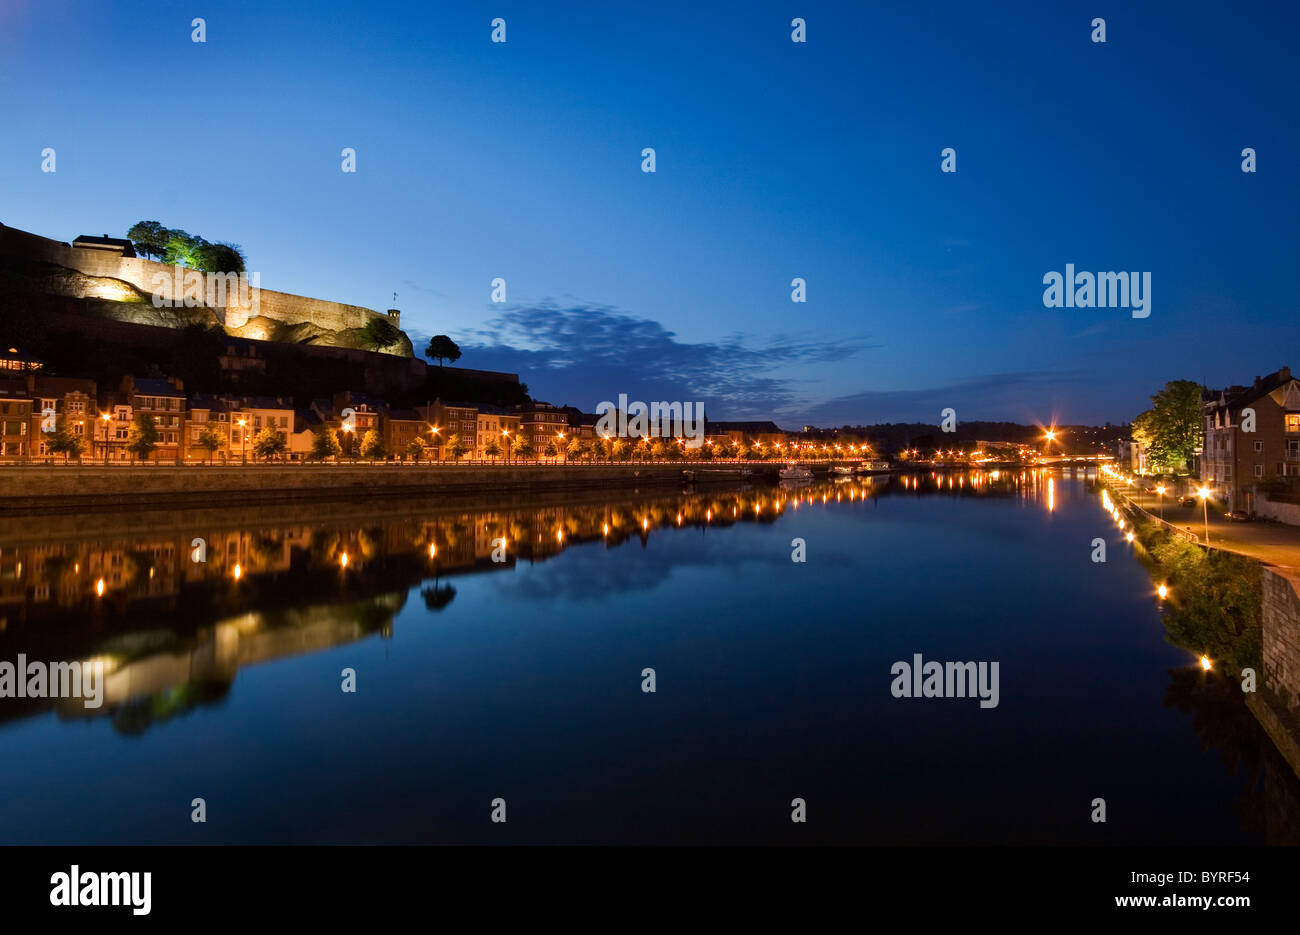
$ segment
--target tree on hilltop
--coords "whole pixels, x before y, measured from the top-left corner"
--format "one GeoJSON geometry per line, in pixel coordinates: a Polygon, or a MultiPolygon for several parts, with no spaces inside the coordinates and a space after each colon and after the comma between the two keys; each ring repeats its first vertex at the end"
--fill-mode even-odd
{"type": "Polygon", "coordinates": [[[438,335],[431,338],[425,353],[428,358],[438,360],[440,368],[443,364],[443,360],[454,363],[462,356],[461,350],[455,342],[447,335],[438,335]]]}
{"type": "Polygon", "coordinates": [[[240,245],[224,242],[211,242],[180,229],[168,229],[156,221],[140,221],[127,230],[127,238],[133,242],[138,253],[172,265],[180,265],[205,272],[242,273],[246,271],[246,259],[240,245]]]}
{"type": "Polygon", "coordinates": [[[141,221],[132,226],[127,232],[126,237],[133,242],[137,253],[156,259],[162,259],[166,252],[168,243],[172,232],[156,221],[141,221]]]}
{"type": "Polygon", "coordinates": [[[246,268],[246,259],[239,245],[224,242],[210,243],[204,241],[194,249],[192,254],[196,268],[206,272],[223,273],[244,273],[246,268]]]}

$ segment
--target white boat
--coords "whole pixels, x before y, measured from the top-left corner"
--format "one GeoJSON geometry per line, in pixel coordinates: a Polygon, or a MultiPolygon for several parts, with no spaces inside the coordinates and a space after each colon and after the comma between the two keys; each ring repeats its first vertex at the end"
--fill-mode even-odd
{"type": "Polygon", "coordinates": [[[779,472],[779,477],[783,480],[811,480],[813,476],[812,471],[803,465],[792,462],[785,468],[779,472]]]}
{"type": "Polygon", "coordinates": [[[864,461],[857,466],[856,471],[859,473],[884,472],[890,469],[888,461],[864,461]]]}
{"type": "Polygon", "coordinates": [[[830,468],[830,473],[838,475],[852,475],[856,469],[851,466],[843,466],[837,465],[830,468]]]}

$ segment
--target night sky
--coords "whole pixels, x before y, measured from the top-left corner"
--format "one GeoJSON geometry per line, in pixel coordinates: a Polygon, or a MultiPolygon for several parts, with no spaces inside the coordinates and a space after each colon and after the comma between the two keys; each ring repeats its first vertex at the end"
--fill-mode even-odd
{"type": "Polygon", "coordinates": [[[518,371],[538,398],[591,410],[601,399],[704,400],[713,418],[773,417],[781,424],[937,420],[950,405],[962,420],[1127,422],[1167,379],[1239,383],[1299,360],[1296,291],[1299,5],[1292,3],[745,3],[726,13],[686,4],[430,3],[94,3],[0,0],[0,222],[68,242],[82,233],[120,235],[142,218],[242,246],[265,287],[383,309],[397,291],[404,326],[421,347],[429,334],[448,333],[465,349],[462,366],[518,371]],[[1044,308],[1043,274],[1075,268],[1151,272],[1151,317],[1134,320],[1125,308],[1044,308]],[[492,278],[507,280],[507,303],[490,303],[492,278]],[[792,278],[807,279],[807,303],[790,302],[792,278]],[[507,43],[490,42],[492,18],[507,20],[507,43]],[[791,19],[807,20],[807,44],[791,42],[791,19]],[[206,18],[207,43],[191,42],[192,17],[206,18]],[[940,172],[942,148],[956,149],[957,173],[940,172]],[[340,171],[342,148],[357,150],[357,173],[340,171]],[[642,148],[656,148],[657,173],[641,172],[642,148]],[[57,173],[40,172],[43,148],[57,150],[57,173]],[[1242,148],[1257,150],[1258,172],[1242,173],[1242,148]],[[1106,18],[1106,43],[1090,41],[1095,16],[1106,18]]]}

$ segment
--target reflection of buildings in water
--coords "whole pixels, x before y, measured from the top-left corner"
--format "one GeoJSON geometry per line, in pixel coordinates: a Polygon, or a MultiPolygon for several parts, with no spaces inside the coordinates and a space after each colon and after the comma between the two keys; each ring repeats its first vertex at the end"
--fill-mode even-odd
{"type": "MultiPolygon", "coordinates": [[[[727,526],[745,522],[775,522],[789,509],[828,499],[863,501],[879,494],[888,479],[865,476],[848,484],[818,482],[794,492],[767,487],[611,497],[603,491],[582,502],[558,503],[532,508],[419,511],[373,523],[331,522],[327,506],[300,507],[295,520],[269,527],[223,528],[196,524],[194,532],[165,535],[127,534],[0,547],[0,654],[39,650],[40,658],[72,660],[102,657],[110,660],[103,711],[118,710],[152,698],[154,713],[221,698],[240,666],[339,645],[391,627],[393,616],[411,586],[429,580],[422,594],[429,611],[440,611],[452,604],[455,592],[444,580],[460,575],[509,571],[517,561],[545,561],[568,548],[588,543],[614,547],[635,540],[642,544],[662,528],[727,526]],[[491,559],[504,548],[506,562],[491,559]]],[[[94,715],[78,703],[59,707],[66,716],[94,715]]],[[[154,716],[133,708],[130,724],[154,716]]]]}
{"type": "Polygon", "coordinates": [[[107,643],[96,657],[105,663],[103,702],[99,708],[87,709],[81,698],[51,701],[63,718],[117,716],[122,709],[135,705],[125,716],[132,732],[143,729],[142,720],[168,719],[194,706],[190,702],[213,701],[225,696],[225,691],[204,693],[186,692],[186,686],[230,686],[240,668],[353,643],[376,633],[390,634],[392,620],[405,604],[405,591],[353,602],[310,606],[265,613],[251,612],[217,622],[188,636],[157,633],[135,634],[107,643]],[[153,703],[140,706],[141,699],[149,699],[153,703]]]}
{"type": "Polygon", "coordinates": [[[125,614],[135,605],[152,601],[171,608],[184,588],[223,582],[245,586],[256,580],[296,575],[302,566],[335,567],[348,576],[364,576],[369,562],[398,555],[424,553],[430,570],[441,574],[511,568],[516,560],[543,561],[574,545],[597,540],[614,547],[634,537],[644,543],[652,532],[664,527],[727,525],[731,522],[776,521],[786,510],[805,504],[856,501],[891,495],[938,493],[956,496],[1012,495],[1036,499],[1046,498],[1045,470],[932,472],[892,477],[872,475],[818,481],[794,491],[769,487],[618,497],[602,492],[594,502],[556,504],[535,508],[444,511],[422,518],[414,504],[411,515],[364,525],[331,524],[327,506],[299,507],[297,521],[266,528],[205,528],[170,536],[101,537],[90,541],[53,544],[37,541],[14,547],[0,547],[0,629],[16,621],[77,608],[94,613],[110,606],[125,614]],[[489,562],[502,540],[509,562],[489,562]],[[203,561],[192,561],[195,539],[202,540],[203,561]]]}

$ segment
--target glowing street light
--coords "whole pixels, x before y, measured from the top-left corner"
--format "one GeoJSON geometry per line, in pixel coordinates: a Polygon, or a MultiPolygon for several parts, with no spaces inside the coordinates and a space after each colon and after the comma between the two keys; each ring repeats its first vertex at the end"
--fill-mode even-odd
{"type": "Polygon", "coordinates": [[[1203,670],[1207,672],[1211,670],[1213,664],[1209,657],[1203,654],[1200,658],[1200,664],[1203,670]]]}
{"type": "Polygon", "coordinates": [[[1159,503],[1160,515],[1161,520],[1163,521],[1163,496],[1166,490],[1165,486],[1163,484],[1159,484],[1156,488],[1159,503]]]}
{"type": "Polygon", "coordinates": [[[1205,543],[1208,548],[1210,543],[1208,529],[1208,500],[1211,492],[1209,488],[1203,486],[1197,489],[1197,495],[1202,499],[1205,534],[1205,543]]]}
{"type": "Polygon", "coordinates": [[[1162,583],[1162,584],[1158,586],[1157,591],[1159,597],[1162,601],[1167,598],[1169,591],[1167,585],[1162,583]]]}
{"type": "Polygon", "coordinates": [[[100,417],[102,422],[104,431],[104,464],[108,464],[108,454],[109,445],[108,441],[110,414],[109,412],[101,412],[100,417]]]}

